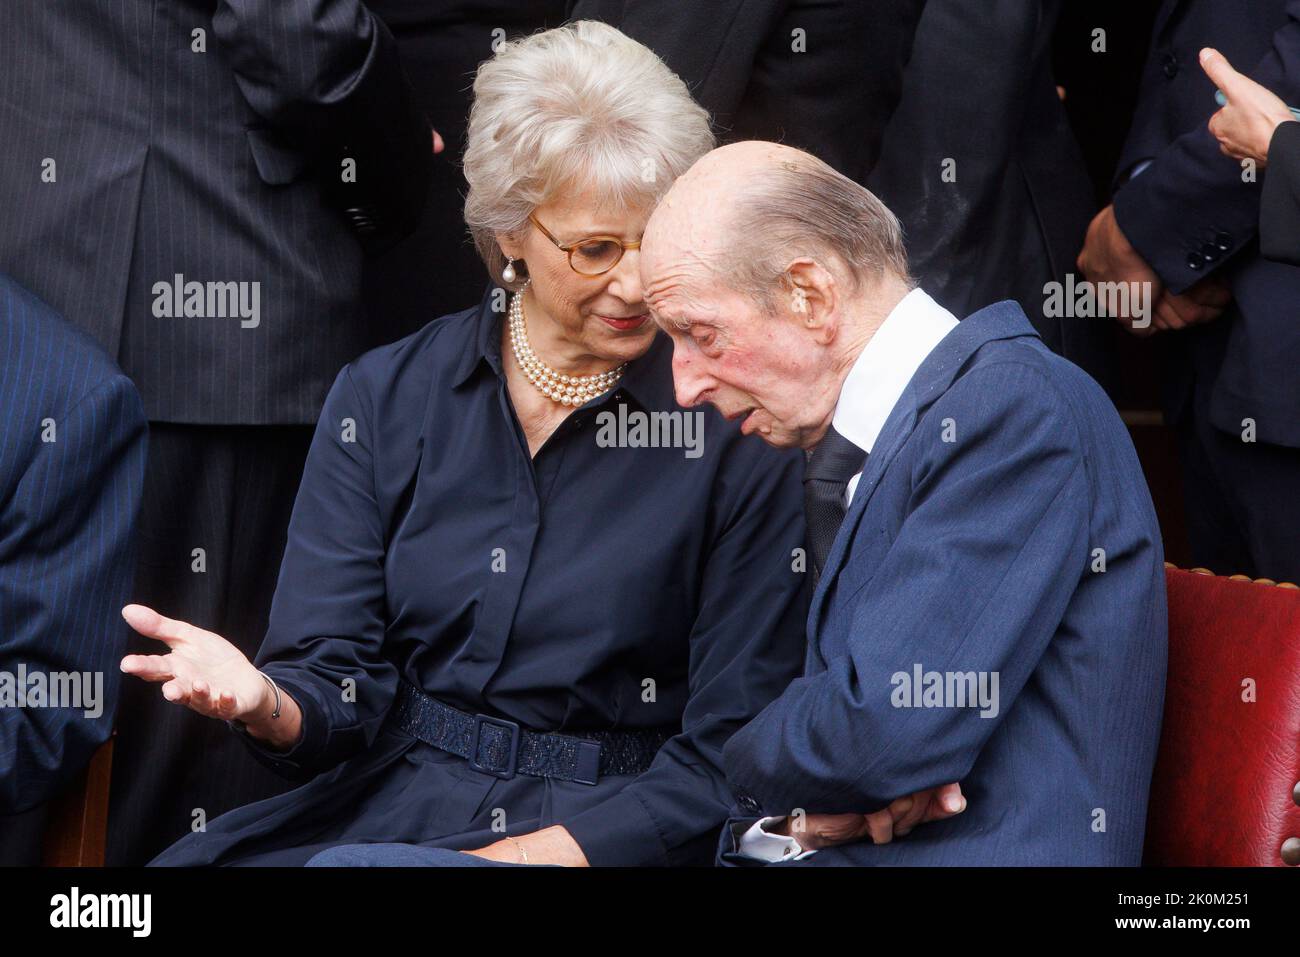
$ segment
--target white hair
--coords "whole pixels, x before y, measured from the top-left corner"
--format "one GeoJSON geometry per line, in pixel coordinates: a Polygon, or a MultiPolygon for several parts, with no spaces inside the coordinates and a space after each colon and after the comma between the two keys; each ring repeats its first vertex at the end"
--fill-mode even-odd
{"type": "Polygon", "coordinates": [[[730,288],[749,296],[769,315],[776,313],[779,292],[791,293],[793,287],[786,267],[795,257],[811,256],[825,264],[837,260],[844,266],[855,288],[887,272],[913,288],[901,225],[892,211],[876,195],[811,154],[798,152],[788,160],[753,173],[734,205],[724,233],[729,237],[727,263],[714,263],[714,270],[730,288]]]}
{"type": "Polygon", "coordinates": [[[715,145],[707,112],[693,100],[685,84],[651,50],[612,27],[596,21],[579,21],[506,43],[477,69],[463,168],[469,187],[463,214],[489,273],[498,278],[505,261],[494,234],[513,234],[525,226],[530,212],[570,189],[590,187],[603,202],[622,208],[654,204],[678,176],[715,145]]]}

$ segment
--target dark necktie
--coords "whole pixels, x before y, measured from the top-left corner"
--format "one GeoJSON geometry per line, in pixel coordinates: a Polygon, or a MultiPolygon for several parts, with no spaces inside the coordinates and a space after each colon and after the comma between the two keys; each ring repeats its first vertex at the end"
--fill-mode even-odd
{"type": "Polygon", "coordinates": [[[849,479],[862,470],[868,454],[844,437],[832,427],[814,449],[806,465],[804,480],[805,511],[807,528],[807,539],[815,581],[819,578],[840,525],[845,515],[844,495],[849,479]]]}

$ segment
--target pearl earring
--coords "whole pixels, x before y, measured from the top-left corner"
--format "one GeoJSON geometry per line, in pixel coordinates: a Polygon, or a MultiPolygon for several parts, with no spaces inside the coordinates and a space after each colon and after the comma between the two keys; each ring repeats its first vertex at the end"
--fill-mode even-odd
{"type": "Polygon", "coordinates": [[[502,272],[502,278],[505,283],[513,283],[518,276],[513,264],[514,260],[509,257],[507,263],[502,272]]]}

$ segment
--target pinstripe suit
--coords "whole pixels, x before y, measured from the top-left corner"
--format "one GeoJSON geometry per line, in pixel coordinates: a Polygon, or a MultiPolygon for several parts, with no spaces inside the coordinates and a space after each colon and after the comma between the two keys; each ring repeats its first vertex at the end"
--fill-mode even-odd
{"type": "Polygon", "coordinates": [[[6,276],[0,276],[0,672],[92,672],[102,673],[102,713],[86,717],[88,709],[0,706],[0,864],[36,863],[45,804],[80,770],[111,731],[118,692],[119,663],[128,631],[118,612],[129,594],[135,518],[140,504],[145,461],[146,424],[137,391],[93,342],[6,276]]]}
{"type": "MultiPolygon", "coordinates": [[[[357,0],[7,0],[0,8],[0,193],[0,266],[92,333],[136,383],[152,426],[135,599],[227,635],[251,657],[260,645],[293,497],[319,407],[340,366],[363,351],[396,336],[391,323],[362,320],[360,298],[362,247],[385,247],[414,225],[423,203],[432,159],[428,125],[414,109],[390,32],[357,0]],[[233,300],[197,297],[189,316],[187,284],[232,284],[233,300]],[[355,183],[343,177],[345,159],[355,162],[355,183]],[[225,306],[257,304],[245,315],[225,306]]],[[[123,690],[110,815],[108,863],[141,863],[188,830],[195,807],[215,814],[284,788],[224,735],[215,739],[203,719],[165,703],[156,688],[134,682],[123,690]]],[[[135,639],[128,650],[156,652],[158,645],[135,639]]]]}
{"type": "Polygon", "coordinates": [[[361,249],[340,206],[353,210],[352,221],[370,232],[414,227],[432,162],[429,132],[414,113],[391,35],[359,0],[7,0],[0,11],[0,204],[6,223],[0,234],[0,267],[90,332],[136,383],[151,421],[215,424],[313,424],[327,390],[343,363],[388,338],[359,319],[361,249]],[[159,318],[154,314],[155,286],[180,274],[188,281],[260,283],[260,322],[252,328],[230,318],[159,318]],[[341,149],[357,160],[356,183],[342,184],[341,149]]]}

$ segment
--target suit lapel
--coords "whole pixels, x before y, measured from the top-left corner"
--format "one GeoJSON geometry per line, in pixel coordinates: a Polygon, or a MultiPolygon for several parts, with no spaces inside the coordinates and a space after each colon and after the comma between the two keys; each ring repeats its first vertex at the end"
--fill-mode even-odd
{"type": "Polygon", "coordinates": [[[1163,32],[1175,21],[1181,7],[1185,6],[1184,0],[1165,0],[1158,9],[1152,28],[1152,47],[1155,41],[1162,36],[1163,32]]]}
{"type": "Polygon", "coordinates": [[[817,655],[817,639],[827,596],[844,563],[849,547],[863,516],[887,469],[912,434],[923,413],[948,389],[977,350],[990,341],[1025,336],[1038,338],[1019,304],[1009,300],[985,307],[962,321],[935,347],[918,368],[883,426],[855,492],[853,499],[832,545],[812,599],[807,626],[810,657],[817,655]]]}

